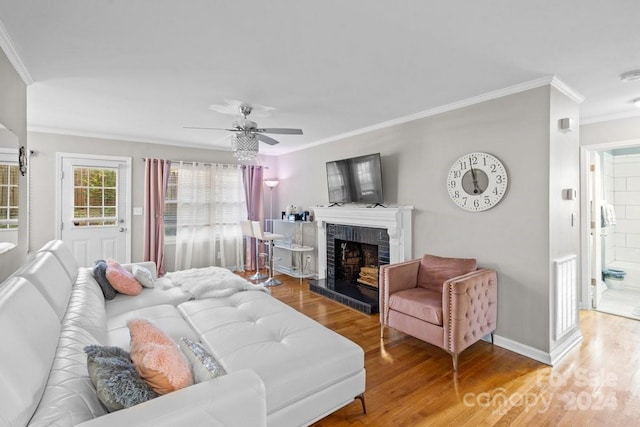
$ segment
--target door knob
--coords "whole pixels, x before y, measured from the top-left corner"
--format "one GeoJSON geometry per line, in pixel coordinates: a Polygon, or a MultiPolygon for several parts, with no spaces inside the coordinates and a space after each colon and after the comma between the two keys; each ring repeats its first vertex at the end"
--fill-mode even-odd
{"type": "Polygon", "coordinates": [[[126,230],[126,228],[122,227],[120,227],[119,230],[119,232],[125,232],[126,230]]]}

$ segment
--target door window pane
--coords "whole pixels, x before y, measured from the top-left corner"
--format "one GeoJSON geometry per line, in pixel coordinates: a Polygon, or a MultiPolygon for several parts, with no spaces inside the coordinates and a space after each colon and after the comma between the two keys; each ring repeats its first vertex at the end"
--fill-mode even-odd
{"type": "Polygon", "coordinates": [[[113,226],[117,225],[117,193],[116,189],[117,177],[117,169],[107,168],[74,167],[74,212],[73,225],[77,227],[88,227],[113,226]]]}

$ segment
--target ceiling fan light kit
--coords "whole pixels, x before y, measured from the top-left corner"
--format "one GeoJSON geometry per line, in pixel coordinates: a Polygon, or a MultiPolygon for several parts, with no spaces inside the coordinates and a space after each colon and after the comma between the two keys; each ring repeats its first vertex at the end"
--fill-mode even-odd
{"type": "MultiPolygon", "coordinates": [[[[270,145],[274,145],[280,142],[264,134],[267,133],[297,135],[303,134],[302,129],[284,128],[258,128],[256,123],[246,117],[253,111],[253,107],[249,104],[241,102],[238,108],[243,117],[233,122],[232,128],[228,129],[184,126],[191,129],[216,130],[221,130],[234,132],[231,145],[234,156],[241,161],[252,161],[257,157],[260,141],[270,145]]],[[[210,109],[221,111],[218,105],[211,105],[210,109]]],[[[271,107],[263,107],[272,109],[271,107]]]]}
{"type": "Polygon", "coordinates": [[[257,157],[259,149],[259,142],[256,134],[245,132],[241,132],[233,135],[231,145],[234,156],[240,161],[253,161],[257,157]]]}

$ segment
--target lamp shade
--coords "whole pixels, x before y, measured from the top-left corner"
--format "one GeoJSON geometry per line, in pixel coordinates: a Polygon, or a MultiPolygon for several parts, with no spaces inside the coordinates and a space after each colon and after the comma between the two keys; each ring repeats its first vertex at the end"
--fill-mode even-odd
{"type": "Polygon", "coordinates": [[[277,179],[265,179],[264,182],[267,187],[272,188],[276,187],[279,183],[279,180],[277,179]]]}

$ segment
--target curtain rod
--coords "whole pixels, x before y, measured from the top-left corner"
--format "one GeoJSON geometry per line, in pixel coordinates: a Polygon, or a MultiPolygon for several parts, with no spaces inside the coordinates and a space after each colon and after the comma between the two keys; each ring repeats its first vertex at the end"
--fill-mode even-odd
{"type": "MultiPolygon", "coordinates": [[[[198,163],[207,166],[252,166],[250,165],[239,164],[219,163],[202,162],[186,161],[182,161],[170,160],[171,163],[175,163],[192,164],[198,163]]],[[[267,166],[255,165],[252,165],[259,168],[268,169],[270,168],[267,166]]],[[[146,161],[146,158],[141,158],[142,161],[146,161]]]]}

